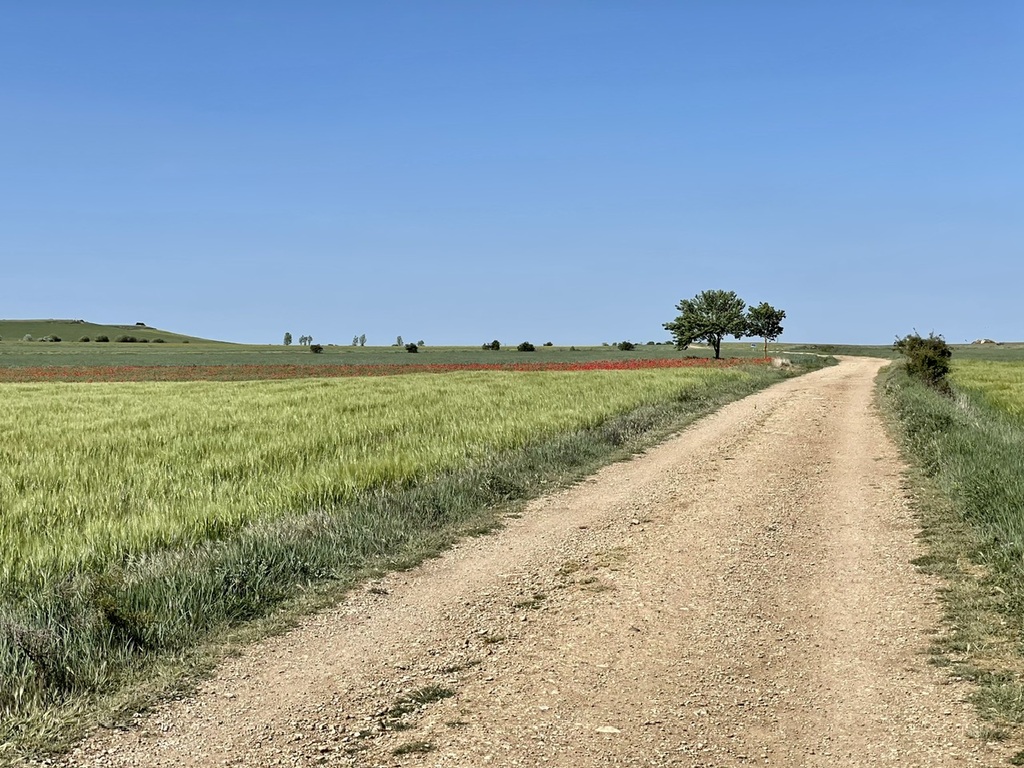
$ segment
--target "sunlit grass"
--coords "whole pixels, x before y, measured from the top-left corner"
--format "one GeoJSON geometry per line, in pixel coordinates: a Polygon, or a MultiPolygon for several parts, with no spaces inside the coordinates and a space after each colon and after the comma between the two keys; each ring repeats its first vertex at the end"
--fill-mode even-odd
{"type": "Polygon", "coordinates": [[[911,379],[898,369],[890,372],[884,384],[885,401],[899,421],[901,439],[916,469],[912,474],[929,553],[918,564],[948,580],[943,595],[952,629],[935,640],[940,662],[951,667],[956,676],[974,681],[979,686],[974,698],[981,714],[1003,728],[1024,722],[1024,687],[1019,674],[1024,662],[1024,487],[1024,362],[957,361],[955,355],[951,375],[953,391],[950,397],[911,379]]]}
{"type": "Polygon", "coordinates": [[[980,397],[989,404],[1002,411],[1018,418],[1024,419],[1024,361],[1001,362],[979,361],[955,361],[951,371],[951,381],[958,390],[971,393],[980,397]]]}
{"type": "Polygon", "coordinates": [[[400,487],[564,431],[593,426],[618,413],[748,376],[739,369],[568,373],[471,373],[367,379],[163,384],[5,385],[0,430],[6,437],[0,449],[0,581],[38,583],[49,575],[124,560],[148,551],[222,537],[255,520],[337,506],[362,489],[400,487]]]}

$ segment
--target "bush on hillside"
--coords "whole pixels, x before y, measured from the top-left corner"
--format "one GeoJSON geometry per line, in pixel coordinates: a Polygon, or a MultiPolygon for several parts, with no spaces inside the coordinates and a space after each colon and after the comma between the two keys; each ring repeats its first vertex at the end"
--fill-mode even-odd
{"type": "Polygon", "coordinates": [[[521,352],[535,352],[535,346],[531,343],[526,340],[518,345],[517,350],[521,352]]]}
{"type": "Polygon", "coordinates": [[[413,343],[407,343],[405,346],[405,350],[409,353],[418,353],[418,348],[417,344],[413,343]]]}
{"type": "Polygon", "coordinates": [[[91,340],[89,336],[82,336],[79,340],[79,342],[90,342],[90,340],[91,340]]]}
{"type": "Polygon", "coordinates": [[[942,391],[948,391],[948,384],[945,378],[949,370],[952,352],[942,336],[931,333],[925,339],[915,332],[895,341],[893,348],[904,356],[906,369],[909,374],[942,391]]]}
{"type": "Polygon", "coordinates": [[[616,346],[621,351],[633,351],[636,345],[630,341],[627,340],[619,342],[616,346]]]}
{"type": "Polygon", "coordinates": [[[109,337],[105,335],[97,335],[94,340],[96,342],[109,342],[109,337]]]}
{"type": "Polygon", "coordinates": [[[309,348],[312,353],[318,354],[323,352],[323,346],[319,344],[311,344],[309,348]]]}

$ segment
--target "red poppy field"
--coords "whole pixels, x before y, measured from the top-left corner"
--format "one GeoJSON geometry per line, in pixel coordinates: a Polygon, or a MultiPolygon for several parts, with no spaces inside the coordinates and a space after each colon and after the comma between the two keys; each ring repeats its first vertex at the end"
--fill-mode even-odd
{"type": "Polygon", "coordinates": [[[639,358],[574,362],[459,363],[423,364],[288,365],[84,366],[43,366],[0,368],[0,383],[64,382],[223,381],[243,381],[388,376],[410,374],[440,374],[467,371],[539,372],[629,371],[680,368],[728,368],[740,365],[766,365],[771,359],[734,358],[719,360],[695,357],[680,358],[643,359],[639,358]]]}

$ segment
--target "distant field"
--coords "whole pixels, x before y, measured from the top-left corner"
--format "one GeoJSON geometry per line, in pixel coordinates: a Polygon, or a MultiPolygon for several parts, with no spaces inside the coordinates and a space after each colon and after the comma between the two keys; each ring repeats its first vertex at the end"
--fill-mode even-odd
{"type": "Polygon", "coordinates": [[[653,358],[621,358],[578,362],[565,362],[549,359],[539,360],[532,358],[482,363],[454,363],[313,365],[274,365],[100,366],[0,367],[0,383],[78,382],[82,383],[115,382],[257,381],[314,378],[342,378],[375,377],[414,374],[446,374],[469,371],[524,372],[548,372],[625,371],[706,367],[722,368],[764,361],[742,358],[715,359],[698,357],[653,358]]]}
{"type": "MultiPolygon", "coordinates": [[[[896,359],[899,355],[891,345],[845,345],[823,344],[779,344],[780,354],[801,352],[834,355],[867,356],[896,359]]],[[[951,344],[955,360],[961,359],[998,360],[1024,360],[1024,343],[1007,343],[995,345],[951,344]]]]}
{"type": "MultiPolygon", "coordinates": [[[[695,346],[682,352],[670,345],[638,345],[634,351],[621,351],[613,346],[591,346],[574,348],[567,346],[537,347],[535,352],[519,352],[514,344],[495,351],[472,347],[423,347],[414,355],[398,347],[378,347],[324,346],[323,353],[315,354],[306,346],[252,345],[212,343],[166,344],[8,342],[5,336],[0,345],[0,368],[55,366],[95,367],[100,366],[267,366],[409,365],[510,364],[526,362],[584,363],[598,360],[679,359],[690,357],[712,357],[713,353],[707,347],[695,346]]],[[[760,345],[753,347],[745,343],[723,344],[722,357],[756,358],[762,354],[760,345]]]]}
{"type": "Polygon", "coordinates": [[[993,361],[971,360],[957,361],[955,357],[951,375],[952,382],[957,389],[970,393],[999,410],[1024,420],[1024,360],[1020,359],[1013,361],[993,361]]]}
{"type": "Polygon", "coordinates": [[[42,342],[46,344],[62,344],[68,342],[83,343],[95,343],[97,337],[106,336],[111,344],[119,336],[133,336],[140,342],[151,343],[158,339],[165,343],[203,342],[208,343],[221,343],[136,324],[114,325],[93,323],[77,320],[63,319],[39,319],[35,320],[0,320],[0,338],[4,342],[15,342],[24,340],[28,336],[33,342],[48,337],[60,338],[60,342],[42,342]]]}

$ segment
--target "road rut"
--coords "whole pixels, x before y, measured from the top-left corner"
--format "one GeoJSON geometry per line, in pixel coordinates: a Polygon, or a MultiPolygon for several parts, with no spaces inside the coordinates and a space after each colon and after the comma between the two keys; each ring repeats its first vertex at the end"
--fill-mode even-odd
{"type": "Polygon", "coordinates": [[[1003,759],[997,746],[981,742],[965,684],[950,681],[928,663],[929,635],[940,629],[936,581],[917,572],[911,561],[921,553],[914,517],[901,482],[902,464],[873,406],[873,380],[884,360],[846,359],[840,365],[787,381],[724,408],[639,457],[607,467],[581,484],[532,502],[496,535],[464,541],[449,553],[412,571],[388,575],[284,635],[268,639],[224,664],[195,696],[161,706],[126,731],[98,732],[67,757],[66,766],[217,766],[221,765],[452,766],[940,766],[994,765],[1003,759]]]}

